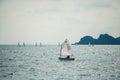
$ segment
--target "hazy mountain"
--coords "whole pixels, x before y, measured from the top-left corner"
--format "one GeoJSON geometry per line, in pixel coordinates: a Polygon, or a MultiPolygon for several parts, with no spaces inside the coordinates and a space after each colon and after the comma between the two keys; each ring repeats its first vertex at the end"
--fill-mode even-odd
{"type": "Polygon", "coordinates": [[[77,44],[79,45],[80,44],[90,44],[88,43],[93,44],[107,45],[120,45],[120,37],[116,38],[113,37],[108,34],[99,34],[101,35],[97,38],[99,39],[95,39],[91,36],[84,36],[84,37],[79,40],[81,41],[74,43],[77,44]]]}

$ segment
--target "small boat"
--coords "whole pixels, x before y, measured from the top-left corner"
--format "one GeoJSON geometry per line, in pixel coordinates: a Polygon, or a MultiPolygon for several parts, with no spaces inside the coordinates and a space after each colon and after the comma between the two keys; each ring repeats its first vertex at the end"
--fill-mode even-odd
{"type": "Polygon", "coordinates": [[[91,45],[90,41],[88,44],[89,48],[91,45]]]}
{"type": "Polygon", "coordinates": [[[58,46],[61,46],[60,42],[59,44],[58,42],[58,46]]]}
{"type": "Polygon", "coordinates": [[[24,42],[23,43],[24,48],[26,46],[24,42]]]}
{"type": "Polygon", "coordinates": [[[37,46],[37,42],[35,42],[35,46],[37,46]]]}
{"type": "Polygon", "coordinates": [[[60,57],[57,59],[62,60],[67,60],[68,61],[75,60],[75,58],[70,57],[73,56],[70,51],[71,51],[71,46],[68,41],[67,39],[66,39],[61,46],[60,53],[60,57]]]}
{"type": "Polygon", "coordinates": [[[70,61],[71,60],[75,60],[75,58],[65,58],[59,57],[59,60],[66,60],[70,61]]]}
{"type": "Polygon", "coordinates": [[[19,41],[17,46],[20,47],[20,44],[19,41]]]}
{"type": "Polygon", "coordinates": [[[42,43],[40,41],[40,46],[42,46],[42,43]]]}

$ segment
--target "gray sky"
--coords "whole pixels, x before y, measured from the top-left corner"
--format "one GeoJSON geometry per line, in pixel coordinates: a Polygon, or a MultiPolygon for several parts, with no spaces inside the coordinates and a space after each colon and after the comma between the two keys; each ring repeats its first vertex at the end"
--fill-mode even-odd
{"type": "Polygon", "coordinates": [[[17,44],[17,42],[23,42],[30,43],[41,42],[47,44],[58,44],[56,43],[61,42],[66,38],[68,38],[71,43],[73,43],[77,41],[82,37],[86,35],[90,35],[94,37],[94,38],[98,38],[99,34],[104,33],[102,34],[107,33],[115,37],[116,37],[120,36],[120,0],[0,0],[0,44],[14,43],[17,44]]]}

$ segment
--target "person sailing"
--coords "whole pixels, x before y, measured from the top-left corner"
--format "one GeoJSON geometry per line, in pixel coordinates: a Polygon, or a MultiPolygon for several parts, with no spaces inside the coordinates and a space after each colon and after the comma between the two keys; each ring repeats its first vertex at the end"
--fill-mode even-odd
{"type": "Polygon", "coordinates": [[[69,54],[66,58],[70,59],[68,58],[70,58],[69,54]]]}

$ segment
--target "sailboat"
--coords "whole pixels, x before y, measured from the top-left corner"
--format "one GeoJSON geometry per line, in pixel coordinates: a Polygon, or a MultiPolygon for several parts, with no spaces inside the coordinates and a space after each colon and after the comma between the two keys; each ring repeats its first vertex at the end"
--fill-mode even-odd
{"type": "Polygon", "coordinates": [[[61,46],[59,42],[58,45],[59,46],[61,46]]]}
{"type": "Polygon", "coordinates": [[[25,48],[25,43],[23,41],[23,45],[25,48]]]}
{"type": "Polygon", "coordinates": [[[35,46],[37,46],[37,42],[35,42],[35,46]]]}
{"type": "Polygon", "coordinates": [[[66,39],[61,46],[60,53],[59,61],[60,60],[75,60],[75,58],[71,58],[72,54],[70,53],[71,49],[71,47],[67,39],[66,39]]]}
{"type": "Polygon", "coordinates": [[[40,41],[40,46],[42,46],[42,43],[40,41]]]}
{"type": "Polygon", "coordinates": [[[89,48],[91,45],[90,41],[88,44],[89,48]]]}
{"type": "Polygon", "coordinates": [[[17,46],[20,47],[20,44],[19,41],[17,46]]]}

